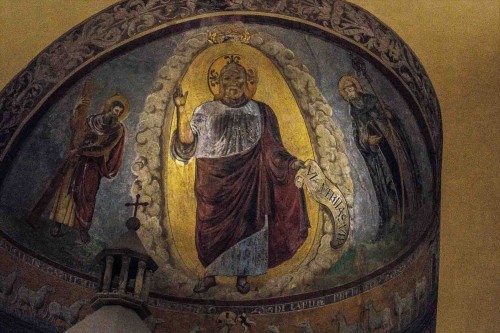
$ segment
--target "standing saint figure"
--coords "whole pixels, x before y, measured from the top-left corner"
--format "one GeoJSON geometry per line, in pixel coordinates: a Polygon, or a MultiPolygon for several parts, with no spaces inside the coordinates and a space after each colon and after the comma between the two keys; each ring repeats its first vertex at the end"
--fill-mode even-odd
{"type": "Polygon", "coordinates": [[[416,202],[418,183],[415,175],[416,171],[412,161],[411,149],[401,126],[395,126],[396,122],[390,111],[383,107],[375,95],[363,92],[361,85],[355,77],[349,76],[343,76],[339,83],[339,91],[342,97],[349,103],[352,122],[354,141],[366,163],[374,188],[379,207],[380,222],[375,240],[380,240],[383,234],[387,232],[386,227],[391,220],[404,218],[404,208],[413,210],[416,202]]]}
{"type": "Polygon", "coordinates": [[[44,209],[53,198],[53,203],[50,213],[50,219],[55,222],[50,231],[51,235],[55,237],[61,236],[61,224],[78,229],[82,243],[87,244],[90,240],[89,230],[91,226],[97,194],[102,177],[111,178],[116,176],[121,164],[123,153],[125,134],[125,128],[122,122],[127,118],[129,106],[127,99],[118,93],[111,97],[105,102],[101,113],[89,116],[88,111],[90,99],[90,88],[87,82],[84,86],[82,94],[73,111],[70,123],[71,134],[69,152],[65,161],[56,174],[40,199],[32,210],[28,222],[33,225],[37,222],[44,209]]]}
{"type": "Polygon", "coordinates": [[[196,172],[194,188],[197,203],[195,240],[199,260],[205,268],[205,277],[194,287],[194,292],[204,292],[216,285],[216,276],[237,276],[236,287],[240,293],[247,293],[251,290],[246,276],[262,275],[272,268],[291,258],[307,238],[309,224],[303,192],[294,185],[294,176],[304,163],[289,154],[282,144],[277,119],[272,109],[268,105],[251,99],[256,91],[257,77],[256,71],[242,65],[243,61],[239,55],[228,55],[215,60],[208,73],[209,85],[215,100],[200,104],[191,115],[184,107],[188,93],[183,94],[179,87],[174,96],[177,118],[177,128],[172,137],[171,151],[174,158],[185,163],[192,157],[196,157],[196,172]]]}

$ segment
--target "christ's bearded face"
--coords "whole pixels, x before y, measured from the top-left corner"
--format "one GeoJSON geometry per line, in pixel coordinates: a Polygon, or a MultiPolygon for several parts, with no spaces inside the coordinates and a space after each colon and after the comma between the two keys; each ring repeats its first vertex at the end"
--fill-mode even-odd
{"type": "Polygon", "coordinates": [[[245,69],[241,65],[235,64],[229,64],[224,67],[221,72],[220,82],[223,101],[229,104],[238,104],[245,100],[246,100],[245,92],[245,88],[247,83],[247,77],[245,69]]]}

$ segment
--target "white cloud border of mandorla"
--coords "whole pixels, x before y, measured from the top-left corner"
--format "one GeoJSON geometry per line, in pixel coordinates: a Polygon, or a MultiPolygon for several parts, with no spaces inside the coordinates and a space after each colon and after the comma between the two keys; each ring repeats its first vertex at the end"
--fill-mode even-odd
{"type": "MultiPolygon", "coordinates": [[[[137,212],[143,226],[138,232],[145,247],[161,268],[155,275],[155,290],[170,295],[188,297],[193,296],[193,287],[198,281],[199,277],[175,265],[169,254],[169,247],[173,246],[168,228],[170,224],[162,219],[168,218],[164,211],[166,194],[162,179],[163,169],[167,166],[163,161],[162,154],[168,154],[169,149],[161,148],[163,136],[171,133],[163,133],[168,113],[173,111],[172,95],[193,60],[200,52],[213,45],[209,40],[209,31],[205,28],[189,32],[176,48],[173,54],[160,69],[152,90],[146,99],[145,105],[138,124],[135,146],[137,156],[131,168],[136,177],[131,192],[134,197],[138,192],[149,205],[137,212]]],[[[328,179],[338,187],[347,201],[351,218],[353,217],[353,185],[342,130],[332,119],[333,111],[320,91],[313,76],[309,72],[306,66],[300,63],[293,52],[271,35],[254,28],[245,28],[242,23],[210,27],[212,29],[232,31],[245,29],[249,34],[246,44],[259,50],[272,61],[282,74],[294,94],[304,120],[308,125],[309,134],[317,162],[328,179]]],[[[315,277],[329,270],[339,259],[352,242],[352,231],[348,241],[339,249],[332,249],[330,243],[334,231],[332,223],[327,214],[320,210],[320,217],[316,237],[309,253],[304,261],[292,271],[283,275],[270,277],[264,284],[244,295],[226,285],[219,285],[209,297],[222,300],[258,299],[299,293],[312,283],[315,277]]]]}

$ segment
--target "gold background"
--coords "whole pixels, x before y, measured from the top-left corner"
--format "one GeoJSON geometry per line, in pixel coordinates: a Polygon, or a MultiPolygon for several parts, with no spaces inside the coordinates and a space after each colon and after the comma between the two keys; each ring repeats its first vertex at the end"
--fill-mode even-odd
{"type": "MultiPolygon", "coordinates": [[[[436,89],[442,109],[444,130],[444,155],[442,181],[441,256],[438,314],[438,332],[496,332],[500,330],[500,223],[500,161],[500,86],[499,81],[500,75],[500,0],[400,0],[396,1],[378,0],[352,0],[375,15],[398,33],[417,54],[429,74],[436,89]]],[[[0,87],[2,87],[45,47],[67,30],[116,1],[110,0],[0,0],[0,87]]]]}
{"type": "MultiPolygon", "coordinates": [[[[302,160],[314,159],[313,150],[304,120],[293,95],[285,80],[279,71],[270,60],[261,52],[255,48],[241,43],[224,43],[207,48],[194,58],[182,80],[182,90],[189,93],[186,102],[186,111],[191,112],[202,103],[213,100],[213,95],[210,91],[208,84],[207,74],[213,61],[227,54],[238,54],[242,56],[242,65],[248,69],[252,68],[258,70],[258,78],[257,89],[253,99],[268,104],[276,114],[283,143],[288,152],[302,160]]],[[[172,254],[175,259],[180,261],[195,275],[201,276],[205,273],[203,267],[198,258],[194,241],[196,214],[196,202],[194,190],[195,164],[192,159],[187,165],[174,161],[167,150],[163,158],[168,159],[163,179],[167,189],[168,221],[175,249],[172,254]]],[[[306,205],[311,224],[308,238],[293,257],[282,264],[270,270],[263,276],[250,278],[254,281],[263,282],[271,276],[282,275],[294,270],[306,258],[312,247],[319,239],[315,237],[318,231],[319,207],[306,192],[306,205]]],[[[168,147],[168,142],[177,126],[175,116],[170,129],[166,128],[163,133],[170,133],[161,146],[168,147]]],[[[229,283],[234,283],[231,278],[229,283]]]]}

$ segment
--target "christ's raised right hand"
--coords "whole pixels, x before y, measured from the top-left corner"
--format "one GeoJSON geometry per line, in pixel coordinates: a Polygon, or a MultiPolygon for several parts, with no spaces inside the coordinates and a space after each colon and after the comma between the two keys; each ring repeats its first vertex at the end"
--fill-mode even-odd
{"type": "Polygon", "coordinates": [[[179,85],[175,90],[173,94],[173,98],[175,106],[178,107],[185,106],[188,94],[188,91],[186,91],[185,95],[182,91],[182,89],[179,85]]]}
{"type": "Polygon", "coordinates": [[[190,126],[191,114],[186,110],[185,105],[188,94],[188,92],[183,93],[180,85],[174,90],[173,97],[174,103],[176,107],[177,121],[177,131],[179,138],[180,142],[184,144],[190,144],[194,142],[194,135],[192,131],[190,126]]]}

